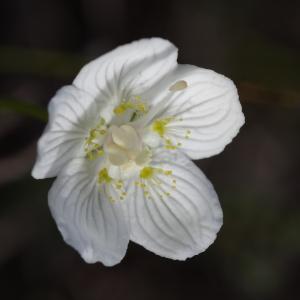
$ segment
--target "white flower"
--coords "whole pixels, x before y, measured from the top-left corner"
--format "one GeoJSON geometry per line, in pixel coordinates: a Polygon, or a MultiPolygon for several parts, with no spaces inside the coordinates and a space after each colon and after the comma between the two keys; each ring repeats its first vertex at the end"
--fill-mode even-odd
{"type": "Polygon", "coordinates": [[[238,132],[244,121],[236,89],[231,80],[212,71],[189,65],[177,65],[177,49],[168,41],[158,38],[141,40],[119,47],[86,65],[80,72],[72,84],[59,90],[49,105],[49,122],[38,144],[38,157],[31,175],[37,179],[57,176],[49,194],[49,204],[52,214],[65,241],[76,249],[87,263],[99,261],[108,266],[116,265],[124,256],[130,239],[155,253],[168,258],[183,260],[204,251],[214,240],[222,224],[222,211],[216,194],[210,182],[190,159],[200,159],[220,153],[238,132]]]}

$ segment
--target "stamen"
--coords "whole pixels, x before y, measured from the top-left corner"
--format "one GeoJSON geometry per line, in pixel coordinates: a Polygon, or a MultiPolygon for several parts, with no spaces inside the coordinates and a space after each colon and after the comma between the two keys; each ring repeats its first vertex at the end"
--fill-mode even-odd
{"type": "Polygon", "coordinates": [[[148,179],[152,178],[152,177],[154,173],[154,168],[150,167],[144,167],[140,172],[140,178],[144,179],[148,179]]]}
{"type": "Polygon", "coordinates": [[[170,139],[165,139],[165,149],[170,150],[175,150],[179,147],[176,146],[180,144],[178,142],[177,145],[174,145],[170,139]]]}
{"type": "Polygon", "coordinates": [[[105,124],[105,120],[101,117],[100,120],[96,127],[90,130],[89,135],[85,140],[84,149],[86,156],[89,160],[93,160],[103,155],[104,153],[102,144],[105,136],[107,132],[107,128],[105,124]]]}
{"type": "Polygon", "coordinates": [[[167,117],[167,118],[155,120],[152,125],[152,130],[155,132],[161,136],[159,137],[163,137],[166,131],[166,127],[170,122],[174,120],[174,117],[167,117]]]}
{"type": "Polygon", "coordinates": [[[137,96],[130,100],[122,100],[120,104],[113,110],[116,115],[119,116],[123,114],[129,110],[133,110],[133,114],[131,120],[132,121],[138,117],[148,112],[149,109],[147,104],[142,101],[140,97],[137,96]]]}
{"type": "Polygon", "coordinates": [[[112,179],[109,175],[107,170],[108,169],[104,168],[103,169],[99,171],[98,178],[98,182],[99,184],[106,183],[111,183],[112,179]]]}
{"type": "Polygon", "coordinates": [[[176,119],[173,117],[167,117],[167,118],[156,120],[153,122],[152,126],[152,130],[158,134],[164,141],[164,145],[165,149],[170,150],[175,150],[182,145],[180,142],[178,142],[174,143],[170,138],[166,138],[165,135],[167,132],[167,125],[171,122],[176,120],[177,121],[181,121],[181,119],[176,119]]]}
{"type": "Polygon", "coordinates": [[[127,195],[127,194],[124,188],[124,184],[122,180],[114,180],[108,173],[107,169],[105,168],[104,168],[99,171],[98,176],[98,183],[100,187],[104,192],[109,200],[110,202],[114,203],[116,200],[110,193],[108,190],[111,185],[115,190],[118,195],[119,200],[124,200],[127,195]]]}
{"type": "MultiPolygon", "coordinates": [[[[165,170],[161,168],[157,168],[149,166],[142,168],[139,175],[140,179],[140,180],[135,181],[135,185],[136,185],[141,188],[146,199],[154,200],[150,193],[149,188],[155,186],[161,189],[162,181],[156,176],[159,175],[164,175],[172,178],[172,172],[171,170],[165,170]]],[[[167,197],[172,196],[170,192],[163,192],[163,194],[159,193],[159,197],[162,201],[166,195],[167,197]]],[[[173,189],[176,189],[176,180],[172,179],[172,181],[170,184],[173,189]]]]}
{"type": "MultiPolygon", "coordinates": [[[[155,120],[152,124],[151,129],[155,132],[163,139],[164,143],[164,148],[168,150],[175,150],[182,146],[181,142],[175,139],[175,141],[165,136],[169,133],[171,136],[172,131],[176,133],[177,129],[173,128],[170,126],[168,127],[169,123],[174,122],[172,121],[177,121],[181,122],[183,118],[176,118],[172,116],[171,117],[167,117],[162,119],[155,120]]],[[[184,137],[185,139],[189,139],[191,135],[191,130],[187,129],[184,133],[184,137]]]]}

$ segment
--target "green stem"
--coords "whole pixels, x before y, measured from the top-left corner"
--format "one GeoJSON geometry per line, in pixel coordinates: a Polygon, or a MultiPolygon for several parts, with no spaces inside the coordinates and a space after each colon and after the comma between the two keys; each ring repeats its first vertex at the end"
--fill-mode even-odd
{"type": "Polygon", "coordinates": [[[11,74],[30,74],[51,78],[55,78],[68,79],[74,76],[86,61],[84,58],[70,53],[63,53],[59,52],[36,49],[14,47],[12,46],[0,46],[0,73],[11,74]]]}
{"type": "Polygon", "coordinates": [[[0,111],[4,110],[5,111],[11,111],[16,112],[25,116],[33,118],[43,122],[47,122],[48,118],[48,116],[47,111],[38,105],[21,101],[11,99],[7,100],[0,99],[0,111]]]}

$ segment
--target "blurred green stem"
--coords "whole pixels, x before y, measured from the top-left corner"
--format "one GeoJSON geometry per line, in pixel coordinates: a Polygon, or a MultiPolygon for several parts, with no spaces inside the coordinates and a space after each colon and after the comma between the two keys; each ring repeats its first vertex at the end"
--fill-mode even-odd
{"type": "Polygon", "coordinates": [[[2,46],[0,49],[0,73],[13,74],[32,74],[45,77],[67,79],[74,76],[86,61],[83,57],[75,55],[70,53],[66,53],[36,49],[25,48],[9,46],[2,46]]]}
{"type": "Polygon", "coordinates": [[[11,111],[16,112],[25,116],[27,116],[38,120],[43,122],[47,122],[48,118],[48,115],[46,110],[36,104],[28,103],[21,101],[9,99],[9,100],[0,99],[0,111],[11,111]]]}

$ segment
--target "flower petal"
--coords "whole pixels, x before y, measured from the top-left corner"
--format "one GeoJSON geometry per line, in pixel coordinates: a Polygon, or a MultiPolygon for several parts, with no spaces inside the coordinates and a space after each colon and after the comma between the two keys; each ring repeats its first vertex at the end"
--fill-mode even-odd
{"type": "Polygon", "coordinates": [[[221,152],[224,148],[236,135],[241,127],[244,123],[244,116],[242,112],[236,88],[232,81],[224,76],[216,73],[212,71],[188,65],[179,65],[174,73],[157,88],[160,92],[156,93],[154,89],[151,91],[152,95],[147,96],[152,99],[152,107],[154,107],[155,113],[154,119],[172,117],[172,121],[167,124],[165,139],[171,140],[173,145],[181,145],[180,149],[193,159],[199,159],[212,156],[221,152]],[[178,86],[183,87],[179,89],[173,88],[178,86]]]}
{"type": "Polygon", "coordinates": [[[74,159],[56,179],[49,193],[49,204],[52,214],[65,241],[79,252],[84,260],[89,263],[101,262],[108,267],[119,263],[125,254],[129,240],[128,226],[126,222],[119,202],[112,203],[107,198],[104,192],[100,190],[95,173],[95,168],[92,162],[88,164],[86,160],[80,159],[74,159]]]}
{"type": "Polygon", "coordinates": [[[168,41],[160,38],[152,38],[150,39],[143,39],[121,46],[91,62],[82,69],[74,81],[74,85],[89,92],[97,99],[103,99],[107,101],[120,101],[124,99],[128,99],[132,96],[141,95],[142,92],[148,89],[163,78],[167,74],[177,66],[177,48],[168,41]]]}
{"type": "Polygon", "coordinates": [[[157,171],[157,175],[153,181],[149,180],[144,182],[143,188],[137,183],[132,191],[132,197],[126,200],[126,212],[130,221],[131,233],[131,240],[143,246],[147,249],[161,256],[174,259],[184,260],[206,250],[209,245],[213,243],[222,224],[222,210],[219,203],[218,198],[211,184],[205,176],[194,163],[193,163],[183,154],[177,151],[172,155],[167,151],[161,151],[155,155],[152,164],[152,168],[162,169],[168,172],[161,172],[157,171]],[[173,185],[176,180],[176,189],[173,185]]]}
{"type": "Polygon", "coordinates": [[[43,134],[38,143],[38,157],[32,172],[32,176],[37,179],[46,178],[56,176],[61,169],[68,163],[70,159],[83,154],[83,147],[84,139],[97,117],[97,115],[101,109],[98,104],[94,102],[90,95],[83,91],[73,86],[66,86],[59,90],[49,103],[49,122],[43,134]]]}

